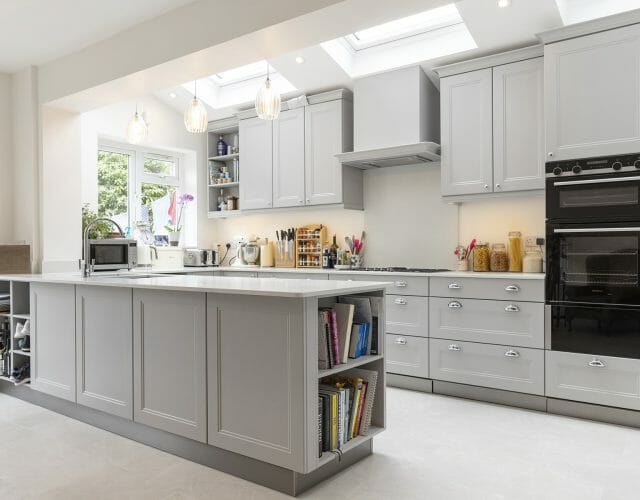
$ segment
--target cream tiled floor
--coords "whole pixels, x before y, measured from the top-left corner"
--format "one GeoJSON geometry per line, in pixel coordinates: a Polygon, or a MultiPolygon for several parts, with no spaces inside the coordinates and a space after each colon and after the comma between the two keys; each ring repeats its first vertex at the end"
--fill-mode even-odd
{"type": "MultiPolygon", "coordinates": [[[[374,455],[301,496],[306,499],[431,499],[640,499],[640,430],[614,426],[452,398],[395,389],[388,389],[388,430],[376,438],[374,455]]],[[[34,499],[137,499],[283,499],[288,497],[259,486],[173,456],[4,395],[0,394],[0,500],[34,499]]]]}

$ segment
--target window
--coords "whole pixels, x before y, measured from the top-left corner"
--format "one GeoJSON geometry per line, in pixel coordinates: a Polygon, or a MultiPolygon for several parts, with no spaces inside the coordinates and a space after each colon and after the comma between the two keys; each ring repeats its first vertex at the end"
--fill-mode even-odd
{"type": "Polygon", "coordinates": [[[176,154],[123,145],[106,143],[99,146],[98,155],[98,215],[115,219],[123,228],[128,228],[133,234],[133,228],[146,224],[155,234],[166,233],[165,226],[173,222],[169,214],[173,199],[181,188],[180,157],[176,154]]]}

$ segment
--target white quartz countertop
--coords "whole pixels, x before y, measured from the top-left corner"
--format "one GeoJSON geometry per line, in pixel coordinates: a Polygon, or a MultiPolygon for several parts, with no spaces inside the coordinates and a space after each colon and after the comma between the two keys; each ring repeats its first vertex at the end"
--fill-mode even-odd
{"type": "Polygon", "coordinates": [[[148,289],[201,292],[231,294],[288,297],[295,298],[318,297],[326,297],[344,294],[354,294],[382,290],[390,283],[383,281],[378,282],[364,282],[333,280],[298,280],[271,278],[258,278],[226,277],[195,275],[171,275],[148,277],[135,276],[136,273],[104,275],[95,275],[85,278],[79,273],[55,273],[50,274],[0,275],[0,280],[6,280],[45,283],[139,288],[148,289]]]}

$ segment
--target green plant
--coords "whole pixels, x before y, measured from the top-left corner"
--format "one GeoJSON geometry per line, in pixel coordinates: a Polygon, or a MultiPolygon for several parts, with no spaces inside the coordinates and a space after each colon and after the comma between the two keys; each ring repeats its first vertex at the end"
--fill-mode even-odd
{"type": "MultiPolygon", "coordinates": [[[[111,225],[107,222],[100,221],[89,230],[89,239],[96,239],[108,237],[112,230],[111,225]]],[[[91,209],[88,203],[82,206],[82,237],[84,237],[85,228],[92,222],[98,218],[98,215],[93,211],[91,209]]]]}

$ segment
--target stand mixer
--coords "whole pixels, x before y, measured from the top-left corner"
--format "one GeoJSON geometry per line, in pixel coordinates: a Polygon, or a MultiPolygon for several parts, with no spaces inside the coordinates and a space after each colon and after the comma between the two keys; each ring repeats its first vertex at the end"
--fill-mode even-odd
{"type": "Polygon", "coordinates": [[[244,242],[240,243],[238,247],[237,256],[236,262],[238,266],[251,267],[258,267],[258,263],[260,254],[260,248],[257,239],[251,239],[248,243],[244,242]]]}

